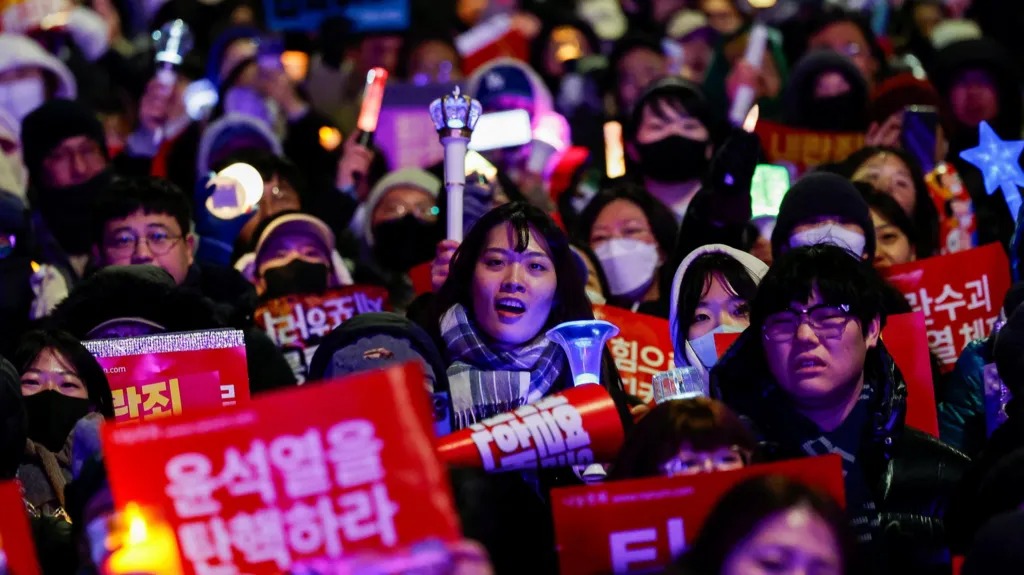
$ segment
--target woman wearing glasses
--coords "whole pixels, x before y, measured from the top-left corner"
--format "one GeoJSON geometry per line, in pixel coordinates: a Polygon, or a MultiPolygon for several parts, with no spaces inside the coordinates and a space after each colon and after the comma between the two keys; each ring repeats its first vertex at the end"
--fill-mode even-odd
{"type": "Polygon", "coordinates": [[[847,513],[867,555],[885,562],[871,572],[941,573],[948,551],[942,537],[942,516],[948,497],[968,462],[964,456],[922,432],[904,425],[908,387],[879,337],[886,316],[883,305],[885,284],[869,262],[851,257],[846,249],[832,245],[818,245],[787,250],[766,274],[751,305],[750,326],[711,372],[711,393],[750,420],[766,445],[775,447],[769,458],[778,459],[834,454],[842,458],[846,486],[847,513]]]}

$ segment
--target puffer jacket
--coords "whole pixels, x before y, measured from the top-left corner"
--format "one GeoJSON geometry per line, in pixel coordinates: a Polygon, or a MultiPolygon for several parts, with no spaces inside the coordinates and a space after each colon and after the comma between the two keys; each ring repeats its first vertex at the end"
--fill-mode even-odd
{"type": "MultiPolygon", "coordinates": [[[[880,542],[870,551],[884,564],[882,573],[944,574],[949,572],[949,548],[943,522],[949,499],[970,461],[966,456],[925,433],[905,425],[907,387],[901,373],[880,341],[878,346],[867,353],[864,382],[875,391],[868,428],[864,430],[857,459],[880,512],[880,542]]],[[[711,372],[711,393],[750,420],[762,441],[768,459],[777,460],[804,457],[800,444],[780,443],[780,429],[788,419],[799,417],[769,374],[759,335],[748,329],[711,372]]]]}
{"type": "Polygon", "coordinates": [[[987,440],[986,410],[984,392],[984,366],[993,362],[993,338],[973,341],[966,346],[957,361],[954,369],[944,387],[938,406],[938,418],[941,440],[973,457],[981,451],[987,440]]]}

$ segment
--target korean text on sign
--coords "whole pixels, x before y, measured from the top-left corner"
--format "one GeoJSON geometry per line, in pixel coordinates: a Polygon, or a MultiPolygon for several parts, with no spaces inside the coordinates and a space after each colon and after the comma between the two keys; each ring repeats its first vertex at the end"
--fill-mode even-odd
{"type": "Polygon", "coordinates": [[[432,423],[419,365],[407,365],[309,387],[296,388],[264,396],[229,411],[187,412],[178,417],[147,420],[134,425],[118,425],[103,428],[105,453],[116,504],[131,502],[161,509],[175,532],[186,575],[268,575],[357,553],[407,546],[427,538],[449,540],[459,536],[447,480],[429,436],[432,423]]]}
{"type": "Polygon", "coordinates": [[[653,375],[673,368],[674,356],[670,339],[668,321],[664,319],[631,312],[607,306],[595,307],[595,317],[609,321],[620,328],[620,334],[609,341],[608,345],[623,383],[623,389],[629,394],[639,398],[646,403],[653,402],[653,375]]]}
{"type": "Polygon", "coordinates": [[[886,272],[887,279],[902,292],[912,309],[924,314],[929,347],[938,358],[945,371],[951,370],[962,350],[971,341],[990,336],[1000,313],[1001,302],[1010,285],[1009,264],[1004,252],[997,243],[983,247],[893,267],[886,272]]]}
{"type": "Polygon", "coordinates": [[[338,290],[331,290],[326,295],[308,296],[291,296],[269,302],[257,310],[256,317],[258,323],[278,346],[305,345],[319,340],[344,322],[358,314],[388,310],[387,293],[383,288],[367,286],[349,286],[338,290]]]}

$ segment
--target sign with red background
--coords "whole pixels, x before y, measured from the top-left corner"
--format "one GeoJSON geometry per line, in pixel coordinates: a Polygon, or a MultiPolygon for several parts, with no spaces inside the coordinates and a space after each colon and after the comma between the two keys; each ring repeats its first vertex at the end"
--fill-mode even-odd
{"type": "Polygon", "coordinates": [[[40,571],[36,558],[36,553],[25,508],[25,504],[22,498],[20,485],[16,480],[0,483],[0,542],[0,572],[9,573],[13,575],[38,575],[40,571]]]}
{"type": "Polygon", "coordinates": [[[653,375],[673,368],[674,354],[667,320],[611,306],[596,305],[594,309],[595,318],[611,322],[620,329],[620,333],[607,342],[623,382],[623,389],[629,394],[639,398],[645,403],[651,403],[653,399],[653,375]]]}
{"type": "Polygon", "coordinates": [[[440,464],[433,446],[432,423],[420,366],[409,364],[338,380],[264,395],[236,409],[103,428],[105,455],[115,501],[119,507],[131,502],[162,509],[175,529],[186,575],[203,572],[269,574],[361,552],[398,548],[430,538],[453,541],[460,536],[446,471],[440,464]]]}
{"type": "Polygon", "coordinates": [[[768,162],[783,165],[789,168],[793,179],[810,169],[822,164],[843,161],[850,155],[863,147],[865,138],[863,133],[836,133],[820,132],[791,127],[769,121],[760,121],[755,130],[761,140],[768,162]]]}
{"type": "Polygon", "coordinates": [[[888,316],[887,324],[882,333],[883,342],[903,376],[908,388],[906,424],[917,429],[938,437],[939,433],[937,417],[937,410],[929,350],[927,340],[925,318],[921,312],[888,316]]]}
{"type": "Polygon", "coordinates": [[[1011,284],[1009,261],[1000,244],[990,244],[980,248],[895,266],[882,271],[887,280],[901,291],[914,311],[921,311],[924,316],[929,348],[938,358],[944,373],[951,371],[963,348],[971,341],[989,336],[998,317],[1003,299],[1011,284]]]}
{"type": "Polygon", "coordinates": [[[249,383],[243,334],[240,330],[221,329],[196,332],[185,332],[82,342],[84,346],[95,356],[105,372],[113,394],[116,421],[143,420],[175,415],[213,406],[228,407],[249,400],[249,383]]]}
{"type": "Polygon", "coordinates": [[[551,494],[561,575],[591,575],[595,573],[658,573],[696,537],[702,524],[720,497],[738,483],[751,477],[770,474],[781,474],[824,490],[842,503],[845,499],[840,456],[831,455],[772,464],[750,466],[740,470],[675,477],[617,481],[596,485],[555,489],[551,494]]]}

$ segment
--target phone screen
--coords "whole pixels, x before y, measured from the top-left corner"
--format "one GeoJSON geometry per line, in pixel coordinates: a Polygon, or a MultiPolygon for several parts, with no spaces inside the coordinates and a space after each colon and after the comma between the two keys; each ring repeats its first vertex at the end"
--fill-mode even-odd
{"type": "Polygon", "coordinates": [[[934,107],[920,106],[913,106],[905,109],[901,133],[901,144],[904,150],[916,158],[924,173],[928,173],[934,169],[936,162],[939,120],[938,113],[934,107]]]}
{"type": "Polygon", "coordinates": [[[471,150],[467,152],[465,160],[465,175],[468,177],[475,173],[482,175],[489,181],[494,181],[497,175],[497,168],[477,152],[471,150]]]}
{"type": "Polygon", "coordinates": [[[527,144],[533,139],[532,126],[528,112],[524,110],[511,110],[507,111],[482,114],[474,128],[469,146],[469,150],[483,151],[520,146],[527,144]]]}
{"type": "Polygon", "coordinates": [[[778,215],[780,205],[791,184],[789,171],[786,167],[770,164],[758,164],[753,175],[751,190],[751,205],[753,218],[778,215]]]}

